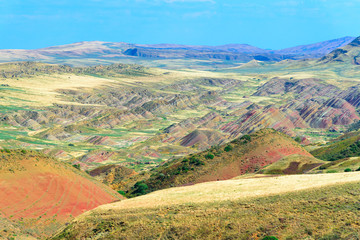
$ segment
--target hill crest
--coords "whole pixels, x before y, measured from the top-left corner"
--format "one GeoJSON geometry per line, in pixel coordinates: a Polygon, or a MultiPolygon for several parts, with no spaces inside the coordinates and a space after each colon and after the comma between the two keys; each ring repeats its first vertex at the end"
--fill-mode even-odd
{"type": "Polygon", "coordinates": [[[204,182],[223,180],[227,180],[244,174],[256,172],[266,166],[274,163],[284,158],[292,155],[303,156],[309,158],[313,158],[311,154],[304,149],[290,137],[273,129],[264,129],[248,135],[246,135],[222,146],[213,147],[209,150],[180,159],[170,161],[152,171],[149,179],[144,182],[149,187],[143,192],[140,188],[144,186],[139,183],[130,192],[135,195],[139,195],[160,189],[177,186],[189,185],[204,182]]]}

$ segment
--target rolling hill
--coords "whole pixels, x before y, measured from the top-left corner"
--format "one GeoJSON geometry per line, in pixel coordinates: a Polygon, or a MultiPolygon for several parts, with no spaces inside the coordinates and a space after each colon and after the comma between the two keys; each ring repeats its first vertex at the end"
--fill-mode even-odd
{"type": "Polygon", "coordinates": [[[329,161],[333,161],[347,158],[351,157],[355,157],[359,156],[360,152],[360,133],[358,132],[350,132],[343,135],[336,139],[335,139],[327,145],[316,149],[311,152],[311,154],[320,159],[326,160],[329,161]]]}
{"type": "Polygon", "coordinates": [[[324,163],[317,160],[297,143],[289,137],[272,129],[264,129],[242,137],[231,142],[225,145],[214,147],[206,151],[183,158],[169,161],[161,166],[156,168],[150,172],[150,178],[142,182],[138,182],[128,193],[130,195],[139,195],[160,189],[179,186],[190,185],[203,182],[226,180],[248,173],[253,173],[258,171],[267,165],[270,165],[287,158],[287,162],[275,168],[284,170],[278,173],[303,173],[324,163]],[[289,160],[289,156],[294,158],[289,160]]]}
{"type": "Polygon", "coordinates": [[[311,236],[316,239],[339,236],[352,238],[346,231],[358,230],[353,222],[342,224],[341,219],[354,219],[353,213],[358,195],[352,181],[359,182],[358,173],[343,175],[301,175],[305,173],[318,173],[356,171],[360,168],[358,133],[349,133],[339,138],[344,132],[358,126],[360,101],[359,72],[356,59],[358,39],[340,48],[339,54],[329,53],[332,58],[328,63],[317,60],[288,61],[272,64],[268,60],[295,59],[323,54],[353,39],[345,38],[329,42],[289,49],[280,54],[250,46],[233,44],[215,47],[171,45],[135,45],[124,43],[86,42],[35,50],[5,52],[3,56],[15,60],[18,52],[32,59],[68,63],[72,65],[97,65],[88,67],[75,67],[35,62],[20,62],[0,64],[0,144],[2,148],[0,178],[0,202],[1,206],[0,225],[8,232],[0,231],[1,237],[11,237],[15,235],[45,237],[73,217],[102,204],[122,198],[106,186],[126,192],[132,197],[167,188],[163,193],[170,196],[168,201],[156,192],[128,202],[146,210],[141,213],[124,203],[125,219],[118,210],[107,209],[121,216],[95,211],[88,220],[74,222],[58,237],[87,238],[120,235],[129,238],[136,236],[164,238],[194,238],[208,235],[214,238],[259,238],[273,233],[283,239],[311,236]],[[243,206],[246,197],[252,198],[254,210],[245,219],[240,215],[232,215],[233,203],[243,206]],[[151,68],[138,65],[113,63],[119,61],[145,63],[144,58],[162,68],[151,68]],[[214,214],[218,215],[222,208],[229,225],[222,225],[212,221],[214,214]],[[170,205],[172,210],[166,212],[166,218],[154,215],[152,211],[161,212],[170,205]],[[144,232],[148,225],[160,234],[155,236],[144,232]],[[183,227],[171,222],[180,211],[182,218],[177,218],[183,227]],[[317,159],[304,149],[299,143],[307,144],[317,159]],[[288,193],[291,189],[302,190],[307,189],[312,192],[288,193]],[[318,193],[308,188],[316,185],[323,189],[318,193]],[[349,201],[353,204],[348,210],[340,207],[349,201]],[[154,204],[152,197],[161,199],[161,206],[154,204]],[[266,195],[266,191],[275,195],[268,198],[257,198],[266,195]],[[258,215],[268,213],[260,224],[258,215]],[[343,183],[341,179],[345,181],[344,188],[330,185],[343,183]],[[245,59],[254,60],[248,64],[239,63],[245,59]],[[300,175],[279,178],[273,175],[300,175]],[[327,191],[331,192],[331,198],[325,200],[327,191]],[[196,225],[195,216],[204,227],[196,225]],[[76,168],[87,171],[90,175],[80,172],[76,168]],[[298,227],[298,215],[303,221],[298,227]],[[177,65],[175,71],[169,64],[177,65]],[[193,69],[194,64],[203,69],[193,69]],[[83,229],[88,225],[89,233],[83,229]],[[103,183],[96,182],[92,176],[103,183]]]}
{"type": "MultiPolygon", "coordinates": [[[[21,150],[5,150],[0,151],[0,200],[1,218],[19,226],[18,227],[23,232],[35,237],[46,236],[53,233],[56,228],[82,213],[103,204],[109,203],[120,200],[121,196],[106,186],[97,182],[89,176],[79,171],[70,165],[59,162],[38,152],[21,150]]],[[[8,236],[6,231],[0,231],[0,237],[8,236]]]]}
{"type": "Polygon", "coordinates": [[[149,239],[262,239],[266,236],[275,236],[279,239],[355,239],[360,230],[357,212],[358,210],[360,173],[342,173],[340,174],[321,174],[299,175],[231,180],[204,183],[191,186],[173,188],[159,191],[143,196],[99,207],[80,216],[56,234],[52,239],[109,239],[113,238],[130,239],[138,238],[149,239]]]}

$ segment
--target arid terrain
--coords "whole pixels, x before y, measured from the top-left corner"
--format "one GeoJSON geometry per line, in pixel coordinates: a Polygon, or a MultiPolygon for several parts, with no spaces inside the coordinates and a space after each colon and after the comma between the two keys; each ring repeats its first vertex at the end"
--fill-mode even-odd
{"type": "Polygon", "coordinates": [[[100,42],[85,42],[34,50],[0,50],[0,108],[0,238],[13,239],[35,238],[72,239],[195,239],[262,239],[267,236],[275,236],[280,239],[358,239],[360,230],[360,224],[356,214],[359,197],[358,187],[360,182],[360,114],[360,38],[347,37],[334,40],[275,51],[265,50],[247,45],[228,45],[215,47],[171,45],[148,45],[100,42]]]}

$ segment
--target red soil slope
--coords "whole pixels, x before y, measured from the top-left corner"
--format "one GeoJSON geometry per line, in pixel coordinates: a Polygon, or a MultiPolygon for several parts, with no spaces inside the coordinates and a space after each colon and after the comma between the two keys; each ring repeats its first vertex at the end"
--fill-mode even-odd
{"type": "Polygon", "coordinates": [[[154,170],[150,178],[145,181],[149,188],[149,191],[153,191],[174,186],[180,186],[204,182],[230,179],[248,173],[254,173],[266,166],[277,162],[285,157],[294,156],[303,156],[307,158],[312,158],[314,157],[292,139],[284,134],[271,129],[264,129],[238,139],[226,144],[227,146],[231,146],[231,150],[225,151],[225,146],[215,147],[203,152],[197,154],[191,155],[187,158],[174,160],[154,170]]]}
{"type": "Polygon", "coordinates": [[[56,223],[63,223],[82,213],[98,206],[104,204],[119,200],[118,195],[106,186],[96,182],[74,168],[33,152],[25,153],[18,151],[4,152],[0,152],[0,204],[1,216],[14,221],[20,220],[30,222],[32,226],[28,226],[29,228],[56,223]]]}

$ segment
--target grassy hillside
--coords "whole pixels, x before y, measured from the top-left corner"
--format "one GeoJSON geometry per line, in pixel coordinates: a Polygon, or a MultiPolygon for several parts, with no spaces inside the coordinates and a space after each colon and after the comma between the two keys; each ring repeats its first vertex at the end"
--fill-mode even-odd
{"type": "Polygon", "coordinates": [[[294,155],[287,156],[276,162],[270,165],[259,171],[259,173],[266,174],[302,174],[307,172],[317,167],[326,163],[326,162],[323,161],[315,158],[311,156],[311,157],[307,156],[294,154],[294,155]]]}
{"type": "Polygon", "coordinates": [[[232,180],[204,183],[192,186],[167,189],[117,203],[102,206],[79,217],[56,235],[52,239],[132,239],[136,238],[147,239],[262,239],[266,236],[275,236],[280,239],[358,239],[360,228],[360,224],[357,214],[360,197],[358,188],[360,181],[360,173],[344,173],[340,174],[319,174],[232,180]]]}
{"type": "MultiPolygon", "coordinates": [[[[183,158],[167,162],[166,163],[150,172],[151,177],[143,182],[138,182],[130,192],[133,195],[138,195],[164,188],[193,184],[203,182],[231,179],[232,178],[243,174],[256,172],[265,166],[272,164],[286,157],[296,155],[301,163],[301,156],[313,161],[307,165],[308,170],[317,166],[320,164],[310,154],[291,138],[280,132],[270,129],[263,129],[252,134],[246,135],[227,144],[209,149],[209,150],[183,158]]],[[[301,172],[302,164],[295,165],[291,165],[295,173],[301,172]]]]}
{"type": "MultiPolygon", "coordinates": [[[[72,166],[60,162],[35,151],[15,150],[5,150],[0,150],[0,217],[16,224],[25,233],[35,236],[45,236],[52,233],[55,229],[76,216],[84,212],[103,204],[113,202],[121,199],[121,196],[104,185],[96,181],[86,174],[79,171],[72,166]]],[[[0,230],[0,238],[4,234],[0,230]]]]}
{"type": "Polygon", "coordinates": [[[317,168],[311,170],[310,172],[315,173],[334,173],[347,172],[360,171],[360,157],[349,157],[351,158],[346,158],[329,162],[326,163],[317,168]]]}
{"type": "Polygon", "coordinates": [[[326,160],[329,161],[333,161],[350,157],[355,157],[360,155],[360,132],[352,132],[341,136],[328,145],[317,149],[311,152],[311,154],[320,159],[326,160]]]}

